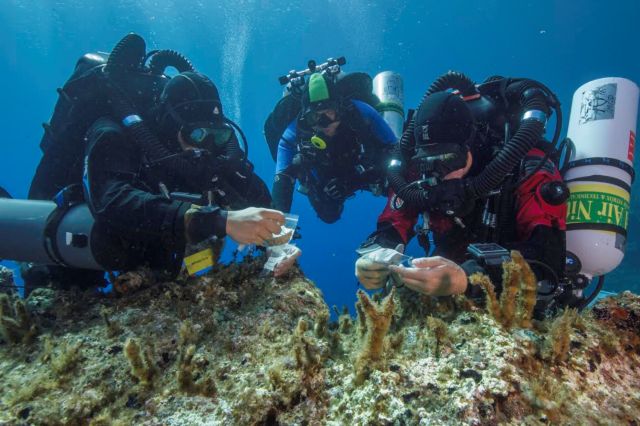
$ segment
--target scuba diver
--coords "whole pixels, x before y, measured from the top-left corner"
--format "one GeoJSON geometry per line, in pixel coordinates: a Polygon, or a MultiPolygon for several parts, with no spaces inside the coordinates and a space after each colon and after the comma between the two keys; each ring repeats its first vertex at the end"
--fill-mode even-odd
{"type": "Polygon", "coordinates": [[[392,272],[393,280],[423,294],[439,296],[463,293],[475,299],[484,294],[479,286],[470,286],[467,277],[476,272],[487,273],[494,283],[501,283],[502,262],[510,258],[510,250],[518,250],[529,263],[538,280],[538,302],[535,313],[538,317],[559,306],[580,306],[580,300],[565,272],[565,239],[568,190],[554,162],[562,119],[558,99],[546,86],[533,80],[492,77],[478,85],[462,74],[451,72],[441,77],[430,87],[393,153],[388,170],[389,181],[393,191],[377,223],[377,229],[357,251],[361,256],[356,263],[356,277],[366,289],[382,288],[392,272]],[[399,258],[403,248],[415,234],[429,257],[416,259],[407,267],[384,259],[399,258]],[[545,127],[553,109],[556,113],[557,125],[552,143],[544,140],[545,127]],[[421,215],[423,224],[415,232],[414,227],[421,215]]]}
{"type": "Polygon", "coordinates": [[[8,241],[0,257],[35,262],[23,274],[27,288],[51,280],[64,284],[103,284],[104,271],[129,271],[144,265],[174,277],[181,268],[186,247],[228,236],[240,244],[263,244],[281,231],[285,218],[281,212],[268,209],[271,199],[266,185],[253,171],[253,166],[248,160],[248,146],[242,130],[224,115],[217,88],[206,76],[195,71],[189,61],[177,52],[169,50],[147,52],[144,40],[136,34],[129,34],[120,41],[109,55],[89,54],[81,58],[72,77],[59,92],[60,97],[41,144],[44,154],[30,188],[30,198],[34,200],[55,200],[56,204],[21,200],[20,204],[3,200],[7,205],[0,222],[8,241]],[[20,214],[28,213],[38,219],[21,227],[20,214]],[[180,73],[170,78],[164,72],[170,65],[180,73]],[[37,242],[24,239],[25,235],[44,234],[37,242]],[[240,147],[236,132],[242,137],[244,149],[240,147]]]}
{"type": "MultiPolygon", "coordinates": [[[[274,208],[284,212],[290,212],[293,196],[293,191],[296,180],[300,182],[299,191],[308,196],[310,203],[322,221],[332,223],[339,219],[343,210],[345,200],[360,190],[367,190],[378,196],[386,189],[385,169],[388,156],[398,139],[383,117],[371,105],[381,103],[372,92],[372,80],[365,72],[341,75],[339,65],[345,64],[344,57],[317,66],[311,60],[309,68],[303,72],[292,72],[284,81],[298,82],[292,89],[300,91],[301,108],[293,120],[288,123],[278,142],[275,177],[272,192],[274,208]],[[305,85],[304,74],[311,74],[305,85]]],[[[265,136],[274,133],[271,120],[277,109],[265,123],[265,136]]],[[[291,95],[282,101],[290,100],[289,105],[296,98],[291,95]]]]}

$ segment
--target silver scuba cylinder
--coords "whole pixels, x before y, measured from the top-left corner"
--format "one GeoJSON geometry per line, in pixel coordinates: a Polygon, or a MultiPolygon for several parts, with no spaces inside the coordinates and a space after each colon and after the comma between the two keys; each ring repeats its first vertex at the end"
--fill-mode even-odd
{"type": "Polygon", "coordinates": [[[391,128],[398,139],[402,136],[404,124],[404,99],[403,80],[400,74],[390,71],[385,71],[376,75],[373,81],[373,93],[378,96],[381,102],[376,108],[391,128]]]}
{"type": "Polygon", "coordinates": [[[42,264],[56,264],[69,267],[96,270],[106,270],[95,259],[92,250],[96,238],[94,230],[95,221],[87,205],[83,203],[72,205],[61,214],[57,204],[51,201],[27,200],[0,198],[0,259],[30,262],[42,264]]]}

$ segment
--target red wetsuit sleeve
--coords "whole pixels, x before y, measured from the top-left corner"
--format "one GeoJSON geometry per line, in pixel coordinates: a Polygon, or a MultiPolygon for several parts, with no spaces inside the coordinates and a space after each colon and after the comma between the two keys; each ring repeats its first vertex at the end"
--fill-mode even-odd
{"type": "Polygon", "coordinates": [[[379,215],[377,223],[379,232],[382,232],[390,227],[399,235],[402,240],[402,243],[407,244],[414,234],[414,227],[417,222],[419,211],[413,208],[410,208],[403,206],[397,209],[393,209],[391,205],[395,195],[394,191],[389,189],[387,201],[383,212],[379,215]]]}
{"type": "MultiPolygon", "coordinates": [[[[541,225],[565,231],[566,225],[567,203],[556,205],[552,205],[546,202],[542,197],[540,191],[542,186],[546,183],[554,181],[562,181],[562,178],[558,170],[552,162],[548,160],[546,164],[532,176],[520,185],[516,190],[516,208],[517,214],[516,219],[517,235],[518,241],[523,241],[528,240],[535,227],[541,225]]],[[[540,159],[544,156],[544,152],[538,149],[533,149],[526,155],[529,157],[536,157],[540,159]]]]}

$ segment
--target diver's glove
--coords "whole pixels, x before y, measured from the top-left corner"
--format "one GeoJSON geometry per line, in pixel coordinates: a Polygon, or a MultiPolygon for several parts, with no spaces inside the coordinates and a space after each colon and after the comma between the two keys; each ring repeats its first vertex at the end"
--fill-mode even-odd
{"type": "Polygon", "coordinates": [[[367,289],[377,289],[383,287],[389,278],[390,273],[389,268],[390,265],[397,265],[406,259],[403,254],[404,248],[404,244],[399,244],[395,249],[385,248],[378,246],[365,252],[358,250],[363,255],[356,261],[355,268],[355,274],[359,282],[367,289]]]}
{"type": "Polygon", "coordinates": [[[324,186],[323,191],[327,196],[333,200],[338,201],[344,200],[354,193],[352,189],[343,179],[333,178],[324,186]]]}
{"type": "Polygon", "coordinates": [[[192,204],[185,214],[184,219],[185,236],[188,242],[192,244],[198,243],[212,236],[219,238],[224,238],[226,234],[227,211],[223,210],[216,206],[201,206],[192,204]]]}

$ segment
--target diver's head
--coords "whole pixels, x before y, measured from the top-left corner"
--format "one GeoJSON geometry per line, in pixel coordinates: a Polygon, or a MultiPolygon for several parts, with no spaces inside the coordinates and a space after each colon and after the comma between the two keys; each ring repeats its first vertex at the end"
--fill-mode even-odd
{"type": "Polygon", "coordinates": [[[304,89],[302,99],[302,112],[300,119],[305,126],[329,137],[334,136],[340,123],[341,117],[341,100],[338,95],[334,84],[331,78],[323,74],[316,73],[311,75],[307,84],[304,89]]]}
{"type": "Polygon", "coordinates": [[[422,174],[442,180],[463,177],[470,168],[472,160],[470,146],[475,136],[475,125],[472,113],[464,101],[456,94],[448,92],[437,92],[425,99],[416,113],[414,131],[415,153],[411,160],[418,168],[422,174]]]}
{"type": "Polygon", "coordinates": [[[173,138],[177,136],[183,149],[191,149],[195,148],[204,149],[214,152],[222,151],[233,135],[233,129],[224,117],[218,91],[212,81],[204,75],[196,72],[189,71],[178,74],[167,83],[161,95],[157,118],[161,130],[165,135],[173,138]]]}

